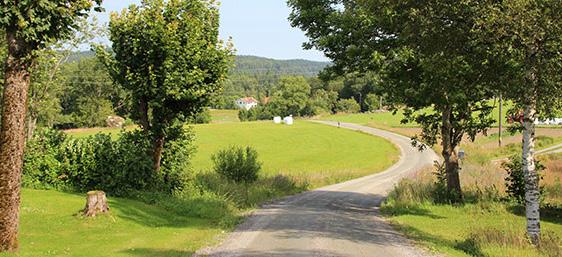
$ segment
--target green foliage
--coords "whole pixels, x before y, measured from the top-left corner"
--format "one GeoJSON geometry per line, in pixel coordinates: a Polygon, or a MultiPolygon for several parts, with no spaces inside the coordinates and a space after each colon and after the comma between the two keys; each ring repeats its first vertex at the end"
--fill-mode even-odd
{"type": "Polygon", "coordinates": [[[318,62],[303,60],[277,60],[253,56],[237,56],[235,60],[235,68],[232,70],[232,74],[237,75],[267,75],[265,76],[274,75],[279,76],[286,75],[290,75],[311,77],[315,76],[324,68],[329,64],[326,62],[318,62]]]}
{"type": "Polygon", "coordinates": [[[364,100],[364,104],[366,108],[366,111],[373,112],[381,109],[380,106],[382,105],[381,101],[381,97],[375,94],[368,94],[365,98],[364,100]]]}
{"type": "MultiPolygon", "coordinates": [[[[473,30],[482,14],[480,7],[486,4],[469,0],[448,2],[433,1],[429,2],[411,1],[390,2],[386,1],[304,0],[288,0],[289,5],[292,9],[289,19],[293,26],[301,28],[310,40],[305,45],[306,49],[317,48],[333,61],[333,65],[325,72],[330,76],[369,72],[377,74],[374,84],[382,84],[381,92],[390,103],[392,109],[404,108],[405,123],[414,121],[422,126],[422,134],[413,139],[420,148],[441,142],[449,180],[449,190],[460,191],[457,159],[451,158],[466,134],[473,142],[478,134],[486,131],[495,121],[490,116],[493,108],[488,102],[497,92],[499,82],[494,75],[495,66],[491,63],[482,61],[487,52],[487,48],[475,40],[480,34],[473,30]]],[[[351,87],[352,91],[362,92],[351,87]]]]}
{"type": "Polygon", "coordinates": [[[296,116],[300,116],[303,112],[310,97],[311,89],[307,81],[304,77],[282,77],[280,80],[275,92],[270,103],[272,109],[275,114],[279,116],[287,116],[291,115],[296,116]]]}
{"type": "MultiPolygon", "coordinates": [[[[170,1],[153,0],[144,2],[139,6],[133,5],[119,14],[112,15],[110,23],[110,38],[114,55],[109,54],[101,47],[97,47],[98,56],[108,68],[113,79],[130,93],[134,112],[131,117],[138,122],[145,131],[152,135],[154,141],[170,140],[171,131],[194,116],[211,103],[211,98],[220,92],[231,62],[232,51],[230,46],[225,47],[218,39],[219,13],[217,7],[212,1],[194,0],[176,0],[170,1]]],[[[155,146],[154,153],[158,153],[155,146]]]]}
{"type": "Polygon", "coordinates": [[[486,44],[488,48],[486,62],[494,63],[497,67],[494,75],[498,80],[502,81],[504,96],[508,97],[516,103],[516,109],[535,102],[538,113],[537,117],[552,117],[562,106],[562,101],[559,96],[562,95],[562,44],[562,38],[554,35],[562,35],[562,17],[559,12],[562,8],[562,2],[554,0],[520,0],[508,2],[494,2],[482,6],[482,14],[479,18],[474,29],[480,35],[477,39],[480,44],[486,44]]]}
{"type": "Polygon", "coordinates": [[[110,101],[106,99],[95,99],[84,97],[80,97],[77,101],[78,112],[73,114],[74,123],[80,127],[102,127],[106,126],[106,120],[109,116],[114,115],[113,107],[110,101]]]}
{"type": "Polygon", "coordinates": [[[337,102],[335,110],[338,113],[357,113],[359,112],[361,108],[359,104],[353,99],[341,99],[337,102]]]}
{"type": "Polygon", "coordinates": [[[68,124],[72,127],[89,127],[106,126],[105,122],[108,116],[117,114],[125,117],[129,111],[129,104],[126,100],[126,94],[123,89],[113,83],[109,75],[107,70],[100,61],[93,57],[86,57],[73,62],[69,62],[64,64],[61,70],[61,74],[64,78],[63,82],[64,91],[61,96],[61,100],[62,114],[69,117],[68,124]]]}
{"type": "Polygon", "coordinates": [[[37,4],[37,1],[4,1],[0,8],[0,28],[4,29],[8,32],[15,32],[17,38],[22,40],[27,47],[18,50],[26,53],[21,57],[25,57],[33,51],[45,48],[51,43],[70,37],[78,26],[77,22],[77,18],[86,17],[92,8],[99,11],[102,0],[54,0],[47,3],[37,4]]]}
{"type": "Polygon", "coordinates": [[[24,157],[24,164],[22,182],[24,187],[39,188],[65,188],[65,177],[61,175],[62,164],[59,160],[59,152],[66,139],[66,135],[62,132],[54,130],[41,130],[34,136],[33,140],[29,140],[26,145],[26,151],[24,157]]]}
{"type": "Polygon", "coordinates": [[[181,189],[185,186],[186,176],[189,170],[189,159],[194,151],[191,143],[193,135],[187,131],[176,137],[177,140],[168,142],[166,151],[164,153],[162,171],[157,174],[153,172],[153,163],[149,153],[152,145],[145,135],[139,131],[129,132],[123,132],[117,140],[113,140],[109,135],[100,134],[83,138],[65,138],[61,132],[46,131],[38,134],[28,143],[24,165],[23,185],[27,187],[41,187],[65,189],[71,189],[79,191],[102,190],[112,195],[125,195],[137,190],[146,191],[157,191],[170,193],[175,190],[181,189]]]}
{"type": "Polygon", "coordinates": [[[302,115],[307,116],[312,116],[321,114],[326,113],[332,113],[336,110],[337,106],[338,93],[333,91],[327,91],[323,89],[317,89],[312,93],[311,97],[302,111],[302,115]]]}
{"type": "Polygon", "coordinates": [[[201,112],[197,113],[194,117],[191,117],[188,121],[188,123],[193,124],[206,124],[211,122],[212,120],[210,109],[206,108],[204,108],[201,112]]]}
{"type": "Polygon", "coordinates": [[[233,146],[229,148],[218,152],[214,155],[212,157],[215,172],[228,179],[236,183],[246,184],[250,184],[254,182],[258,179],[258,175],[261,169],[261,164],[258,160],[258,154],[256,150],[250,147],[243,148],[241,147],[233,146]]]}
{"type": "Polygon", "coordinates": [[[238,116],[241,122],[242,121],[247,121],[268,120],[272,120],[275,115],[273,114],[276,110],[272,110],[272,105],[259,105],[255,107],[248,110],[242,109],[239,111],[238,116]]]}
{"type": "MultiPolygon", "coordinates": [[[[520,204],[525,204],[525,175],[523,171],[522,160],[521,156],[515,156],[510,157],[509,162],[502,164],[502,168],[508,173],[507,177],[505,178],[506,192],[510,198],[520,204]]],[[[535,160],[535,168],[539,173],[546,168],[537,160],[535,160]]],[[[538,179],[540,183],[541,178],[543,177],[539,175],[538,179]]]]}
{"type": "Polygon", "coordinates": [[[35,128],[30,126],[40,125],[38,126],[51,127],[56,123],[61,120],[61,113],[60,98],[65,89],[62,83],[62,79],[60,69],[62,55],[56,51],[52,50],[44,50],[37,53],[36,63],[32,68],[31,85],[30,85],[28,101],[28,122],[27,126],[30,127],[28,132],[32,132],[35,128]]]}

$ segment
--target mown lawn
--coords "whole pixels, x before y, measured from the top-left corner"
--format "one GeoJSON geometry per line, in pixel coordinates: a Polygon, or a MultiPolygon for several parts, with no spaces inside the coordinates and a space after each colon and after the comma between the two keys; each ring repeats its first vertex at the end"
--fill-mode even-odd
{"type": "Polygon", "coordinates": [[[213,109],[209,112],[211,112],[212,123],[225,123],[236,122],[240,122],[239,118],[238,117],[238,110],[221,110],[213,109]]]}
{"type": "Polygon", "coordinates": [[[383,139],[360,133],[305,121],[297,120],[293,126],[277,125],[270,122],[258,122],[199,125],[195,126],[197,151],[194,157],[193,164],[195,168],[205,170],[211,169],[212,165],[211,156],[219,150],[232,145],[251,146],[257,150],[265,173],[270,174],[283,174],[307,179],[314,185],[323,185],[329,183],[341,181],[384,170],[398,160],[399,152],[395,146],[383,139]]]}
{"type": "MultiPolygon", "coordinates": [[[[293,126],[279,125],[267,121],[263,122],[225,123],[193,125],[196,137],[195,143],[197,150],[192,160],[193,167],[197,171],[209,171],[212,167],[212,161],[211,156],[220,150],[234,145],[254,147],[258,152],[260,160],[263,164],[263,172],[268,175],[281,174],[292,176],[309,182],[314,187],[335,183],[370,174],[384,170],[398,160],[399,152],[397,148],[386,140],[357,132],[337,128],[298,119],[293,126]]],[[[103,130],[90,129],[77,131],[68,131],[70,135],[80,137],[92,135],[99,132],[108,133],[117,136],[120,130],[103,130]]]]}
{"type": "MultiPolygon", "coordinates": [[[[470,204],[460,207],[455,207],[448,205],[442,205],[424,204],[417,208],[403,209],[395,209],[391,207],[382,207],[385,212],[395,212],[389,218],[399,230],[420,244],[441,256],[491,256],[498,257],[549,256],[529,246],[524,237],[526,225],[524,215],[521,211],[499,203],[490,203],[488,204],[470,204]],[[470,238],[478,238],[488,235],[490,241],[498,240],[500,242],[490,243],[474,243],[470,238]],[[516,243],[508,241],[517,241],[518,237],[522,242],[516,243]],[[507,240],[505,244],[501,244],[502,240],[507,240]]],[[[553,234],[562,239],[562,213],[553,213],[543,218],[541,225],[544,234],[553,234]]]]}
{"type": "MultiPolygon", "coordinates": [[[[223,231],[211,220],[181,216],[158,207],[131,200],[115,198],[110,198],[110,215],[87,219],[76,215],[85,205],[85,196],[51,191],[45,191],[24,189],[22,197],[20,236],[21,251],[17,256],[43,257],[50,256],[140,256],[144,257],[155,256],[189,256],[198,249],[214,242],[216,238],[223,231]]],[[[6,254],[0,254],[0,256],[15,256],[6,254]]]]}

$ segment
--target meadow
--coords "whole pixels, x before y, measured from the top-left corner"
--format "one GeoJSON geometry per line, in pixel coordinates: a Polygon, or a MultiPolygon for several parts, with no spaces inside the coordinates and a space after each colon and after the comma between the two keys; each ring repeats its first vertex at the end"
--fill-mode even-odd
{"type": "Polygon", "coordinates": [[[269,122],[232,123],[224,124],[211,124],[194,126],[196,136],[195,145],[199,148],[193,159],[193,167],[198,170],[210,170],[212,166],[211,156],[219,150],[232,145],[251,146],[256,149],[263,164],[263,172],[270,175],[281,174],[308,180],[314,187],[343,181],[384,170],[398,160],[399,152],[395,146],[383,139],[360,133],[305,121],[297,120],[293,126],[280,125],[269,122]]]}
{"type": "MultiPolygon", "coordinates": [[[[319,124],[303,120],[297,120],[293,126],[274,124],[268,121],[238,123],[236,111],[222,110],[212,110],[212,124],[192,125],[195,135],[195,144],[197,150],[192,159],[193,169],[197,172],[209,172],[212,168],[212,155],[220,150],[233,146],[250,146],[258,150],[259,158],[263,165],[263,174],[268,175],[286,175],[308,183],[313,187],[331,184],[363,176],[384,170],[398,160],[399,152],[394,145],[383,139],[360,133],[319,124]]],[[[118,137],[119,129],[94,129],[69,130],[67,134],[78,137],[90,136],[98,133],[107,133],[118,137]]]]}
{"type": "MultiPolygon", "coordinates": [[[[466,153],[466,157],[461,164],[461,182],[466,195],[470,196],[464,204],[454,206],[434,202],[427,188],[436,181],[432,170],[425,170],[409,182],[419,186],[410,187],[407,183],[395,188],[394,193],[408,191],[401,197],[391,196],[388,202],[381,208],[394,227],[423,247],[438,255],[451,256],[562,256],[562,154],[554,154],[542,155],[537,157],[546,168],[542,173],[541,184],[544,188],[542,216],[543,246],[539,249],[532,247],[525,235],[525,218],[524,209],[519,205],[507,199],[505,181],[506,172],[502,167],[505,158],[515,155],[520,155],[521,147],[521,133],[511,134],[504,131],[502,148],[498,144],[499,137],[495,127],[488,135],[478,135],[475,142],[471,142],[467,139],[463,140],[461,147],[466,153]]],[[[330,116],[331,120],[356,123],[389,130],[409,136],[419,133],[421,129],[408,125],[400,124],[401,116],[388,116],[392,113],[375,113],[371,114],[341,115],[330,116]]],[[[537,150],[553,146],[559,146],[562,142],[562,129],[556,126],[540,126],[537,130],[537,150]]],[[[440,151],[440,146],[436,145],[433,150],[440,151]]]]}
{"type": "MultiPolygon", "coordinates": [[[[83,218],[77,213],[84,207],[85,197],[81,195],[51,191],[24,189],[22,193],[20,236],[21,249],[18,255],[23,257],[74,256],[94,257],[101,256],[137,256],[141,257],[174,256],[189,256],[201,247],[215,242],[224,231],[213,219],[185,216],[161,207],[127,199],[117,198],[108,198],[111,210],[110,214],[91,218],[83,218]]],[[[13,256],[8,254],[0,254],[0,256],[13,256]]]]}
{"type": "MultiPolygon", "coordinates": [[[[190,256],[197,250],[217,242],[251,209],[266,201],[321,186],[347,180],[382,171],[398,160],[399,152],[395,146],[386,140],[369,135],[298,119],[293,126],[277,125],[270,122],[257,122],[243,123],[237,122],[235,111],[213,111],[213,123],[192,126],[196,136],[194,143],[199,149],[192,159],[193,172],[191,186],[172,196],[148,193],[140,193],[127,198],[109,197],[110,214],[92,218],[83,218],[78,214],[84,205],[86,197],[82,194],[45,190],[23,189],[22,196],[21,229],[21,249],[20,256],[190,256]],[[229,183],[212,172],[211,156],[218,151],[233,145],[252,146],[257,150],[263,166],[262,174],[256,183],[246,187],[229,183]]],[[[114,137],[119,136],[119,129],[81,129],[66,131],[71,136],[84,137],[100,133],[110,134],[114,137]]]]}

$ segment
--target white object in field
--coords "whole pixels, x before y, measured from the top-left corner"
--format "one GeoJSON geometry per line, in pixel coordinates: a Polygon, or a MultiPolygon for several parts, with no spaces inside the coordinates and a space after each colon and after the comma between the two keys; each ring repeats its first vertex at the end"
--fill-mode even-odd
{"type": "Polygon", "coordinates": [[[294,121],[293,117],[291,116],[293,115],[285,117],[283,121],[284,121],[285,124],[289,125],[293,125],[294,121]]]}
{"type": "Polygon", "coordinates": [[[537,119],[534,121],[535,125],[562,125],[562,118],[555,118],[553,119],[541,120],[537,119]]]}
{"type": "Polygon", "coordinates": [[[273,120],[275,124],[279,124],[282,123],[282,118],[278,116],[275,116],[273,120]]]}

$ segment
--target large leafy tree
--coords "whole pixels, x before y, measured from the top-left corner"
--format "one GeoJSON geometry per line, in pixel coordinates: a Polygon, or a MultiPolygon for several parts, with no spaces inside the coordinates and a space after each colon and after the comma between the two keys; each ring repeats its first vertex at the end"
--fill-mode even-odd
{"type": "Polygon", "coordinates": [[[69,37],[76,26],[75,20],[79,17],[86,16],[95,4],[100,4],[102,0],[49,0],[28,1],[6,0],[0,3],[0,27],[4,30],[8,49],[4,75],[4,86],[2,102],[2,121],[0,131],[0,251],[14,251],[18,249],[18,242],[17,238],[19,218],[20,190],[20,185],[25,139],[25,125],[28,91],[30,83],[30,70],[33,65],[37,51],[58,40],[69,37]]]}
{"type": "MultiPolygon", "coordinates": [[[[91,20],[86,17],[80,17],[75,20],[76,25],[74,32],[71,36],[55,42],[51,42],[46,48],[36,52],[36,58],[32,70],[31,83],[29,91],[28,107],[26,129],[28,138],[32,137],[37,126],[53,127],[54,124],[61,121],[63,117],[61,114],[61,95],[69,90],[64,84],[64,80],[62,72],[64,66],[68,65],[68,61],[72,54],[82,45],[89,44],[98,36],[103,36],[105,31],[97,25],[97,20],[94,16],[91,20]]],[[[76,70],[74,74],[65,74],[65,77],[74,77],[89,72],[88,77],[104,76],[98,72],[91,72],[92,69],[86,70],[76,70]]],[[[87,94],[93,91],[88,89],[81,92],[83,94],[87,94]]],[[[101,119],[105,120],[107,116],[101,119]]]]}
{"type": "Polygon", "coordinates": [[[469,0],[446,2],[433,0],[417,1],[346,0],[288,0],[292,11],[290,18],[292,25],[304,30],[309,39],[304,48],[316,48],[324,52],[326,56],[333,60],[333,66],[327,70],[337,74],[357,72],[363,73],[371,71],[380,74],[388,100],[405,108],[406,118],[417,122],[422,125],[423,131],[416,141],[431,145],[441,142],[443,156],[445,160],[447,185],[453,200],[460,200],[461,194],[457,149],[463,137],[468,135],[472,139],[491,125],[492,121],[489,117],[492,108],[486,100],[492,96],[492,90],[488,89],[489,76],[481,72],[483,63],[479,59],[480,48],[474,43],[472,30],[478,13],[477,3],[469,0]]]}
{"type": "Polygon", "coordinates": [[[525,176],[525,197],[527,224],[527,232],[533,243],[538,244],[540,237],[540,219],[539,180],[534,157],[535,135],[535,128],[534,121],[539,118],[552,118],[562,105],[562,2],[557,0],[518,0],[514,1],[495,1],[491,4],[485,6],[483,13],[475,29],[482,35],[480,39],[481,45],[487,45],[488,61],[503,64],[497,71],[497,76],[505,83],[504,94],[516,103],[516,108],[523,111],[523,120],[521,129],[523,133],[522,156],[522,165],[525,176]]]}
{"type": "Polygon", "coordinates": [[[76,61],[65,64],[61,71],[61,76],[64,77],[64,86],[65,90],[61,96],[61,105],[64,115],[77,126],[87,127],[104,126],[106,122],[107,117],[114,114],[114,110],[120,115],[124,115],[127,111],[126,107],[127,103],[127,96],[122,88],[114,84],[105,67],[96,57],[85,57],[76,61]]]}
{"type": "Polygon", "coordinates": [[[231,62],[232,50],[225,46],[218,40],[219,12],[213,1],[199,0],[144,0],[140,6],[133,5],[119,14],[113,12],[110,22],[110,39],[112,43],[113,57],[98,46],[98,53],[109,69],[113,79],[130,92],[136,111],[133,116],[153,142],[154,171],[159,171],[165,141],[171,139],[185,121],[194,116],[210,103],[211,98],[220,91],[231,62]]]}
{"type": "Polygon", "coordinates": [[[301,76],[296,77],[292,76],[287,76],[281,78],[275,92],[272,97],[271,103],[270,104],[277,115],[289,116],[288,115],[300,116],[303,110],[306,106],[311,94],[311,88],[306,79],[301,76]]]}

